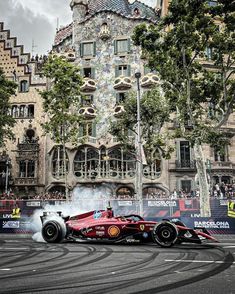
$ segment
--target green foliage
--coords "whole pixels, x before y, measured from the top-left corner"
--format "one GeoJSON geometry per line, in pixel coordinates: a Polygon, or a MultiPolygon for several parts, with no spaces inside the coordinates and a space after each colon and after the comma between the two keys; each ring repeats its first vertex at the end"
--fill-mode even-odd
{"type": "MultiPolygon", "coordinates": [[[[152,157],[156,150],[160,150],[162,156],[168,158],[173,149],[167,145],[167,140],[169,139],[169,135],[161,134],[163,125],[169,120],[169,106],[167,101],[164,96],[159,93],[159,88],[156,88],[151,91],[146,92],[140,99],[140,106],[141,126],[142,134],[141,139],[143,143],[147,162],[151,162],[153,158],[152,157]]],[[[110,132],[117,137],[120,143],[129,151],[134,152],[135,139],[137,122],[137,100],[136,93],[132,93],[124,100],[123,105],[125,110],[119,118],[111,124],[110,132]]]]}
{"type": "Polygon", "coordinates": [[[15,95],[15,89],[17,88],[17,84],[12,81],[6,79],[6,78],[1,68],[0,69],[0,147],[2,147],[3,146],[6,139],[14,139],[14,135],[12,131],[12,127],[13,128],[15,124],[15,120],[9,113],[10,105],[11,107],[9,100],[12,95],[15,95]]]}
{"type": "Polygon", "coordinates": [[[134,32],[133,39],[135,44],[141,46],[146,57],[150,68],[157,71],[160,76],[165,97],[169,102],[170,111],[177,113],[177,119],[180,126],[175,131],[175,136],[181,136],[189,139],[192,145],[196,142],[203,143],[214,144],[214,138],[221,139],[225,137],[219,127],[227,120],[233,109],[234,101],[235,80],[233,76],[235,72],[235,16],[234,1],[217,0],[217,6],[209,6],[209,2],[204,0],[172,0],[169,9],[168,15],[160,20],[158,24],[149,26],[142,24],[137,27],[134,32]],[[191,129],[185,127],[190,121],[191,129]]]}
{"type": "Polygon", "coordinates": [[[82,79],[79,72],[79,68],[74,66],[67,61],[59,57],[50,56],[43,68],[43,74],[47,79],[48,85],[48,89],[40,92],[43,99],[43,107],[48,116],[49,120],[42,125],[45,132],[51,134],[55,142],[59,144],[69,142],[77,142],[78,132],[78,125],[81,119],[78,113],[80,102],[80,87],[82,83],[82,79]]]}

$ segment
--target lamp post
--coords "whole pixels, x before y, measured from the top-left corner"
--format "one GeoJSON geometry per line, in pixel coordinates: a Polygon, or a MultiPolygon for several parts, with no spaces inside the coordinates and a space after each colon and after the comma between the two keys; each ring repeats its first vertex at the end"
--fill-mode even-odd
{"type": "Polygon", "coordinates": [[[140,107],[140,80],[141,74],[140,72],[136,72],[135,75],[135,77],[137,81],[137,152],[136,156],[137,160],[136,162],[137,166],[136,179],[136,192],[139,203],[139,214],[142,215],[143,215],[143,206],[142,187],[142,172],[143,168],[142,159],[142,154],[141,150],[142,146],[141,139],[141,126],[140,107]]]}
{"type": "Polygon", "coordinates": [[[7,158],[6,163],[6,170],[5,185],[5,192],[8,196],[8,184],[9,172],[9,168],[11,161],[9,158],[7,158]]]}

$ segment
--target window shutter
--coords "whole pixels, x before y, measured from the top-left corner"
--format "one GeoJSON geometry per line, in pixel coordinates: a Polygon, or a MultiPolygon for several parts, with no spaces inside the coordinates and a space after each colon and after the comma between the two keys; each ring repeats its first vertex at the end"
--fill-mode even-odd
{"type": "Polygon", "coordinates": [[[117,52],[117,40],[114,40],[114,53],[116,56],[117,52]]]}
{"type": "Polygon", "coordinates": [[[95,79],[95,68],[91,68],[91,78],[94,79],[95,79]]]}
{"type": "Polygon", "coordinates": [[[127,65],[127,76],[129,76],[130,78],[131,74],[131,66],[129,65],[127,65]]]}
{"type": "Polygon", "coordinates": [[[80,70],[80,74],[83,78],[84,76],[84,68],[81,68],[80,70]]]}
{"type": "Polygon", "coordinates": [[[115,66],[115,77],[118,77],[119,75],[119,68],[118,70],[119,66],[115,66]]]}
{"type": "Polygon", "coordinates": [[[93,42],[93,55],[95,58],[96,54],[96,42],[93,42]]]}
{"type": "Polygon", "coordinates": [[[96,137],[96,124],[94,121],[92,124],[92,137],[96,137]]]}
{"type": "Polygon", "coordinates": [[[79,126],[79,137],[82,137],[84,132],[84,127],[81,123],[79,126]]]}
{"type": "Polygon", "coordinates": [[[116,93],[116,103],[118,104],[120,101],[119,97],[120,97],[119,93],[116,93]]]}
{"type": "Polygon", "coordinates": [[[129,37],[127,40],[127,49],[128,51],[126,52],[130,53],[131,49],[131,41],[129,37]]]}
{"type": "Polygon", "coordinates": [[[80,43],[80,57],[83,57],[84,53],[84,50],[83,45],[84,44],[80,43]]]}

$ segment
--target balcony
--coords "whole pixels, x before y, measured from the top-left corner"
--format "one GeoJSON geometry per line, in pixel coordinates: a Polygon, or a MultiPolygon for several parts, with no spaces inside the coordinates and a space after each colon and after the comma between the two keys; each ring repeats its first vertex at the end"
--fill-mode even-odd
{"type": "Polygon", "coordinates": [[[95,91],[97,87],[95,81],[93,79],[89,78],[88,79],[87,77],[83,79],[83,83],[81,87],[81,91],[85,93],[92,92],[94,92],[95,91]]]}
{"type": "Polygon", "coordinates": [[[176,169],[179,170],[196,170],[196,164],[195,160],[176,160],[175,163],[176,169]]]}
{"type": "Polygon", "coordinates": [[[212,162],[212,164],[211,169],[214,170],[233,170],[234,167],[232,162],[228,161],[216,161],[212,162]]]}
{"type": "Polygon", "coordinates": [[[17,148],[18,146],[18,150],[16,151],[29,151],[38,152],[39,150],[39,145],[38,143],[24,142],[22,143],[18,143],[17,148]]]}
{"type": "Polygon", "coordinates": [[[54,57],[60,57],[67,60],[67,61],[71,62],[75,61],[76,57],[75,50],[71,48],[64,51],[58,52],[53,52],[52,55],[54,57]]]}
{"type": "Polygon", "coordinates": [[[91,106],[86,106],[88,107],[83,107],[78,110],[80,111],[78,111],[80,115],[85,117],[86,118],[92,118],[96,117],[97,114],[96,109],[91,106]]]}
{"type": "Polygon", "coordinates": [[[131,77],[124,76],[120,76],[116,78],[114,82],[114,89],[117,90],[127,90],[131,88],[132,86],[132,82],[130,78],[131,77]]]}
{"type": "Polygon", "coordinates": [[[106,23],[102,25],[101,28],[100,33],[99,35],[102,40],[106,40],[110,38],[111,36],[110,30],[107,25],[106,23]]]}
{"type": "Polygon", "coordinates": [[[120,117],[125,111],[123,105],[117,105],[116,107],[115,105],[114,112],[114,116],[116,117],[120,117]]]}
{"type": "Polygon", "coordinates": [[[17,186],[34,186],[38,184],[38,182],[37,178],[15,178],[14,181],[14,185],[17,186]]]}
{"type": "Polygon", "coordinates": [[[141,80],[140,83],[141,87],[146,88],[150,88],[158,84],[159,84],[160,79],[159,78],[156,74],[150,73],[146,74],[141,80]]]}

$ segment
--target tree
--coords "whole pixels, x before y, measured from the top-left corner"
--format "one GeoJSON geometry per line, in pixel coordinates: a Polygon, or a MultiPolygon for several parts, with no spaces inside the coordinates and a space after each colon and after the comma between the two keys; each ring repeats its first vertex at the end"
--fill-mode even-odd
{"type": "Polygon", "coordinates": [[[78,126],[81,118],[78,113],[80,102],[80,87],[82,83],[82,79],[80,75],[79,68],[74,66],[67,61],[59,57],[53,56],[49,56],[48,60],[43,68],[43,74],[47,79],[48,89],[40,92],[43,99],[43,106],[44,110],[47,114],[48,120],[42,124],[44,130],[46,134],[51,134],[55,142],[63,147],[63,173],[65,177],[65,186],[66,198],[68,201],[67,173],[66,156],[66,143],[73,142],[71,143],[76,143],[78,139],[78,126]]]}
{"type": "Polygon", "coordinates": [[[209,188],[205,163],[202,148],[204,143],[216,146],[228,144],[229,138],[221,128],[233,110],[235,83],[234,79],[235,45],[235,26],[234,1],[224,0],[213,1],[213,6],[211,1],[199,0],[172,0],[167,14],[157,25],[141,25],[136,28],[133,37],[134,43],[142,47],[143,53],[147,58],[150,68],[155,70],[160,74],[162,88],[165,96],[169,101],[171,110],[175,112],[180,127],[176,131],[176,135],[188,139],[194,149],[200,192],[201,216],[210,216],[209,188]],[[191,129],[185,128],[190,123],[191,129]]]}
{"type": "Polygon", "coordinates": [[[142,183],[143,169],[143,165],[145,165],[145,169],[151,178],[155,176],[156,168],[160,173],[161,163],[161,157],[169,158],[170,154],[174,149],[166,142],[166,138],[170,138],[166,131],[163,130],[164,123],[169,122],[169,106],[167,100],[156,87],[153,91],[145,92],[141,99],[136,97],[136,93],[132,93],[126,97],[123,103],[124,110],[118,118],[111,125],[110,131],[112,135],[116,136],[124,149],[129,152],[134,154],[136,158],[136,175],[135,188],[139,203],[139,213],[143,215],[142,183]],[[136,111],[138,107],[141,111],[136,111]],[[139,102],[140,107],[136,106],[139,102]]]}
{"type": "MultiPolygon", "coordinates": [[[[161,95],[158,88],[155,88],[151,91],[145,92],[140,101],[141,130],[141,142],[143,143],[147,164],[151,165],[155,158],[154,158],[156,150],[158,150],[164,158],[169,158],[170,154],[173,150],[171,146],[170,147],[165,139],[170,137],[166,130],[162,130],[164,123],[170,121],[169,116],[170,112],[168,103],[164,96],[161,95]]],[[[135,148],[136,142],[134,138],[137,133],[137,101],[135,93],[132,93],[126,97],[122,104],[124,109],[123,113],[111,124],[110,132],[119,139],[118,140],[126,150],[136,155],[137,153],[135,148]],[[133,136],[128,136],[129,134],[133,136]]]]}
{"type": "Polygon", "coordinates": [[[2,69],[0,67],[0,147],[4,146],[5,140],[8,139],[14,139],[14,135],[12,131],[12,127],[13,128],[15,124],[15,120],[11,115],[9,112],[10,107],[10,103],[9,100],[12,95],[15,95],[15,89],[17,88],[17,84],[13,81],[7,80],[2,69]]]}

